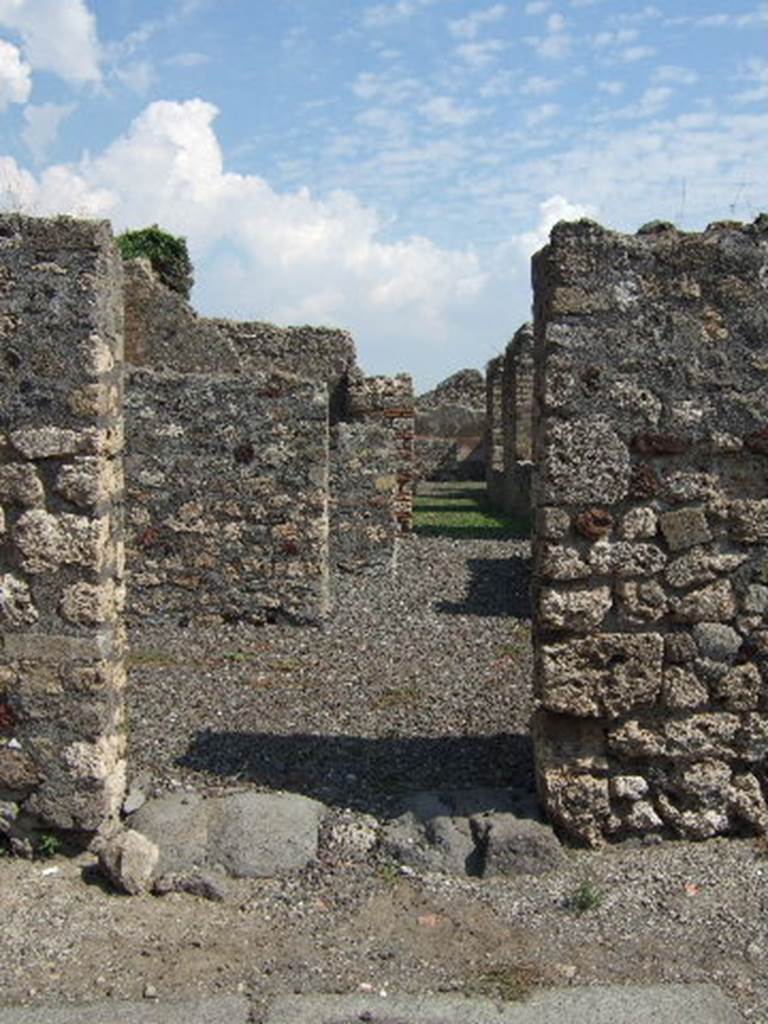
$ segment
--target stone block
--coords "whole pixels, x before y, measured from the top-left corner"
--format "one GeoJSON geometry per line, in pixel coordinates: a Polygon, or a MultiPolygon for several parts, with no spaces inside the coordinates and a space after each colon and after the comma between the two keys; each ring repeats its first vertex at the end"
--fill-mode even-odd
{"type": "Polygon", "coordinates": [[[271,877],[306,867],[317,855],[318,830],[325,809],[319,802],[296,794],[264,793],[247,792],[220,798],[209,811],[208,863],[222,868],[235,877],[271,877]]]}
{"type": "Polygon", "coordinates": [[[617,584],[616,591],[619,598],[619,610],[622,620],[632,625],[641,625],[659,620],[666,614],[668,607],[667,597],[663,589],[655,580],[635,581],[622,580],[617,584]]]}
{"type": "Polygon", "coordinates": [[[589,562],[594,572],[599,575],[614,575],[620,577],[649,576],[655,574],[663,569],[666,563],[666,555],[656,545],[645,543],[636,543],[621,541],[616,543],[600,542],[593,545],[589,553],[589,562]]]}
{"type": "Polygon", "coordinates": [[[550,503],[579,504],[601,503],[612,504],[624,498],[629,491],[630,461],[628,448],[613,428],[608,417],[597,415],[569,421],[552,421],[545,445],[540,480],[540,500],[550,503]]]}
{"type": "Polygon", "coordinates": [[[566,536],[570,528],[571,518],[567,511],[556,507],[544,507],[537,510],[536,527],[538,535],[547,540],[561,540],[566,536]]]}
{"type": "Polygon", "coordinates": [[[673,710],[706,708],[709,703],[710,697],[707,685],[695,672],[678,665],[670,665],[665,668],[663,677],[662,690],[662,698],[664,706],[673,710]]]}
{"type": "Polygon", "coordinates": [[[699,507],[681,509],[660,515],[660,528],[671,551],[676,551],[706,543],[712,540],[712,535],[709,527],[704,509],[699,507]]]}
{"type": "Polygon", "coordinates": [[[744,543],[763,543],[768,541],[768,499],[744,499],[731,501],[729,508],[730,516],[729,526],[734,539],[744,543]]]}
{"type": "Polygon", "coordinates": [[[587,562],[583,560],[577,549],[555,544],[542,544],[539,549],[538,570],[544,580],[561,581],[569,581],[581,579],[589,576],[592,570],[587,562]]]}
{"type": "Polygon", "coordinates": [[[0,466],[0,501],[7,503],[13,503],[27,508],[44,505],[45,495],[43,484],[34,465],[23,463],[10,463],[0,466]]]}
{"type": "Polygon", "coordinates": [[[636,707],[654,703],[661,689],[664,641],[660,634],[605,634],[574,641],[542,645],[538,684],[539,697],[544,707],[552,711],[586,717],[617,717],[636,707]]]}
{"type": "Polygon", "coordinates": [[[720,580],[707,586],[691,592],[680,598],[673,598],[670,603],[673,614],[677,621],[690,623],[707,622],[726,622],[735,618],[737,607],[732,585],[728,580],[720,580]]]}
{"type": "Polygon", "coordinates": [[[612,605],[611,589],[606,586],[595,587],[565,590],[552,588],[543,590],[540,596],[540,622],[547,628],[577,632],[591,632],[602,622],[612,605]]]}
{"type": "Polygon", "coordinates": [[[621,539],[628,540],[649,539],[655,537],[658,529],[658,517],[654,508],[647,506],[640,506],[629,510],[622,518],[620,528],[621,539]]]}
{"type": "Polygon", "coordinates": [[[681,590],[713,581],[718,574],[731,573],[746,561],[748,556],[744,554],[715,552],[705,547],[697,547],[669,562],[665,571],[665,578],[670,585],[681,590]]]}
{"type": "Polygon", "coordinates": [[[728,710],[737,711],[749,711],[757,709],[761,701],[761,697],[768,692],[768,686],[764,685],[760,672],[755,665],[748,663],[733,667],[718,680],[713,687],[714,695],[728,710]]]}

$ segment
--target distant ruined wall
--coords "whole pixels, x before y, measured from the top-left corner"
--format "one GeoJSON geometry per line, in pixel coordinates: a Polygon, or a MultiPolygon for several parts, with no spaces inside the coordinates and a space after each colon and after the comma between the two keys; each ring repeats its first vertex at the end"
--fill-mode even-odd
{"type": "Polygon", "coordinates": [[[486,397],[484,375],[476,369],[463,369],[451,375],[431,391],[416,398],[414,471],[416,480],[485,480],[486,397]]]}
{"type": "Polygon", "coordinates": [[[78,832],[92,832],[117,816],[125,785],[123,692],[122,565],[122,266],[107,223],[4,215],[0,219],[0,511],[0,619],[2,626],[0,669],[0,831],[20,843],[27,820],[78,832]]]}
{"type": "Polygon", "coordinates": [[[401,532],[410,532],[413,525],[414,455],[414,421],[415,417],[412,378],[406,374],[389,377],[380,376],[366,377],[359,370],[350,375],[347,411],[348,418],[352,421],[370,421],[379,423],[387,428],[394,440],[396,459],[394,468],[396,477],[395,516],[401,532]]]}
{"type": "Polygon", "coordinates": [[[715,224],[700,234],[683,234],[659,222],[626,237],[587,221],[556,225],[549,245],[534,258],[538,422],[536,427],[535,690],[541,706],[535,725],[536,764],[541,797],[554,823],[573,839],[590,844],[628,835],[668,834],[691,838],[768,829],[766,758],[768,754],[768,216],[751,225],[715,224]]]}
{"type": "Polygon", "coordinates": [[[503,468],[502,505],[507,513],[515,515],[529,515],[531,506],[531,479],[533,468],[533,385],[534,375],[533,352],[533,326],[525,323],[515,334],[505,350],[502,384],[502,410],[503,468]]]}
{"type": "Polygon", "coordinates": [[[498,507],[502,507],[504,492],[504,446],[503,423],[503,386],[504,356],[501,355],[488,362],[486,369],[486,424],[485,447],[485,474],[488,496],[491,502],[498,507]]]}
{"type": "Polygon", "coordinates": [[[318,622],[328,611],[328,451],[327,392],[325,386],[265,372],[244,377],[129,370],[126,380],[126,437],[128,612],[131,621],[213,624],[224,620],[318,622]]]}

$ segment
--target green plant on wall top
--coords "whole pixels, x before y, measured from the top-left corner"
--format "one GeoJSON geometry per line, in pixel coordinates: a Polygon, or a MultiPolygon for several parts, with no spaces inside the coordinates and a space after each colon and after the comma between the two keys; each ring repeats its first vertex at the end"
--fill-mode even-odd
{"type": "Polygon", "coordinates": [[[160,279],[167,287],[188,298],[193,284],[193,268],[188,253],[186,240],[182,237],[176,237],[162,230],[156,224],[149,227],[132,231],[127,231],[118,236],[117,240],[123,259],[131,259],[141,257],[148,259],[160,279]]]}

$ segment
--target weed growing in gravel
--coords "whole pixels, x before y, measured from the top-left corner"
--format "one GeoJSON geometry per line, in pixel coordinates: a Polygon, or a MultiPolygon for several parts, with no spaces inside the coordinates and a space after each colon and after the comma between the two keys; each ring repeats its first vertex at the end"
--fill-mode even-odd
{"type": "Polygon", "coordinates": [[[379,866],[377,872],[379,876],[387,885],[394,886],[400,878],[400,873],[399,866],[393,862],[385,862],[379,866]]]}
{"type": "Polygon", "coordinates": [[[36,844],[35,851],[38,857],[45,859],[51,858],[59,852],[62,846],[62,841],[56,836],[50,833],[44,833],[39,838],[36,844]]]}
{"type": "Polygon", "coordinates": [[[479,995],[506,1002],[519,1002],[525,1000],[541,981],[541,976],[537,968],[531,965],[520,964],[494,967],[464,987],[466,995],[479,995]]]}
{"type": "Polygon", "coordinates": [[[389,709],[401,707],[412,707],[420,702],[422,695],[417,687],[410,685],[389,688],[376,698],[375,702],[375,707],[382,709],[389,709]]]}
{"type": "Polygon", "coordinates": [[[579,915],[598,909],[604,900],[604,893],[593,879],[585,878],[567,900],[566,905],[568,909],[579,915]]]}

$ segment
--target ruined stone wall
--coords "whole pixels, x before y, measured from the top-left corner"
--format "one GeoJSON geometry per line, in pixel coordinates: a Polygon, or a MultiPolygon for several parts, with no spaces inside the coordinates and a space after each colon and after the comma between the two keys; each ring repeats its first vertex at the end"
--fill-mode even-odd
{"type": "Polygon", "coordinates": [[[682,234],[663,224],[650,225],[633,236],[618,235],[587,221],[555,226],[550,245],[534,258],[537,369],[535,603],[536,762],[541,796],[555,824],[574,839],[595,844],[608,837],[656,834],[701,838],[723,833],[764,831],[768,826],[766,763],[768,738],[768,216],[750,226],[716,224],[700,234],[682,234]]]}
{"type": "Polygon", "coordinates": [[[131,368],[126,377],[126,440],[128,611],[131,620],[168,621],[181,625],[235,620],[315,622],[324,616],[328,605],[328,449],[327,394],[325,386],[266,372],[245,377],[161,372],[131,368]]]}
{"type": "Polygon", "coordinates": [[[199,317],[185,298],[162,283],[146,259],[132,259],[124,263],[125,339],[125,359],[129,365],[183,372],[234,374],[241,370],[238,351],[216,322],[199,317]]]}
{"type": "Polygon", "coordinates": [[[453,374],[437,385],[434,389],[419,396],[416,400],[414,470],[415,479],[442,480],[481,480],[485,478],[485,434],[486,430],[485,385],[483,374],[476,369],[463,369],[453,374]]]}
{"type": "Polygon", "coordinates": [[[0,659],[0,831],[21,843],[27,819],[63,829],[90,832],[116,816],[124,789],[122,562],[122,266],[107,223],[0,216],[0,530],[0,620],[3,626],[0,659]]]}
{"type": "Polygon", "coordinates": [[[533,468],[532,430],[533,426],[533,326],[525,323],[515,334],[505,351],[502,385],[502,415],[503,471],[502,504],[506,512],[515,515],[529,515],[531,505],[531,479],[533,468]]]}
{"type": "Polygon", "coordinates": [[[353,339],[347,331],[332,328],[305,326],[279,327],[271,323],[257,322],[244,322],[219,319],[202,321],[218,331],[235,348],[239,370],[245,374],[267,370],[283,372],[310,380],[325,382],[329,395],[329,410],[331,423],[346,418],[348,378],[356,366],[356,352],[353,339]]]}
{"type": "Polygon", "coordinates": [[[485,447],[485,477],[490,501],[499,507],[503,505],[504,483],[503,393],[504,355],[488,362],[486,369],[486,424],[485,447]]]}
{"type": "Polygon", "coordinates": [[[392,377],[377,376],[366,377],[358,370],[350,375],[347,410],[349,421],[377,422],[386,427],[393,438],[396,457],[394,468],[396,478],[395,515],[401,532],[409,532],[413,527],[414,457],[414,398],[412,381],[409,375],[403,374],[392,377]]]}
{"type": "Polygon", "coordinates": [[[399,529],[395,507],[398,490],[396,468],[397,444],[394,434],[386,425],[376,421],[351,423],[340,423],[331,428],[329,496],[330,532],[329,544],[331,569],[352,573],[386,573],[394,567],[399,529]]]}

